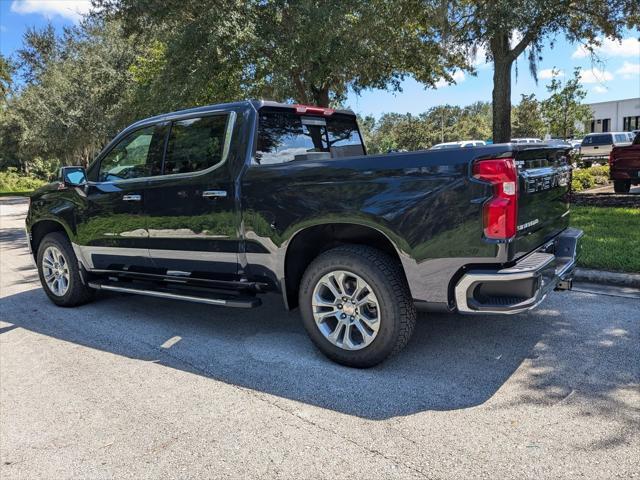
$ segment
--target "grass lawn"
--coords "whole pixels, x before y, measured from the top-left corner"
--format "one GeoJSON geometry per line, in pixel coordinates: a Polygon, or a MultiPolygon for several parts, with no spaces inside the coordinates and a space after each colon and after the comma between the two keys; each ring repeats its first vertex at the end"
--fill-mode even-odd
{"type": "Polygon", "coordinates": [[[582,251],[578,266],[613,271],[640,272],[640,208],[602,207],[572,206],[571,221],[572,226],[583,230],[585,234],[582,239],[582,251]]]}

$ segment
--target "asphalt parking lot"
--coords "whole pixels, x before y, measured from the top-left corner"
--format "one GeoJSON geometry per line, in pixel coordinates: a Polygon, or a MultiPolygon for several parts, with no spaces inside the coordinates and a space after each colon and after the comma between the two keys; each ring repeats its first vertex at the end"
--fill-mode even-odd
{"type": "Polygon", "coordinates": [[[298,313],[284,311],[278,297],[267,298],[262,308],[247,311],[124,295],[102,295],[93,303],[73,310],[53,307],[41,289],[23,238],[24,199],[0,198],[0,475],[1,479],[122,478],[549,478],[640,478],[640,297],[631,290],[623,296],[579,292],[553,293],[537,311],[512,317],[421,314],[413,339],[404,352],[372,370],[355,370],[333,364],[315,350],[305,335],[298,313]]]}

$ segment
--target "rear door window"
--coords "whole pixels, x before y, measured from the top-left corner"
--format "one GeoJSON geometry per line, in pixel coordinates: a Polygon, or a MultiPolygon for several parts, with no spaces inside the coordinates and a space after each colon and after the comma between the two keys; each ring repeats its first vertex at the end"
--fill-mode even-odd
{"type": "Polygon", "coordinates": [[[628,136],[625,134],[616,134],[615,137],[615,141],[618,142],[627,142],[628,140],[628,136]]]}
{"type": "Polygon", "coordinates": [[[288,110],[262,109],[259,115],[258,138],[255,159],[255,163],[261,165],[275,164],[293,161],[336,158],[364,154],[364,149],[355,118],[349,115],[336,114],[329,116],[322,116],[300,115],[288,110]]]}
{"type": "Polygon", "coordinates": [[[167,146],[167,150],[164,163],[164,174],[190,173],[207,169],[222,162],[228,116],[223,114],[211,116],[179,120],[172,123],[167,146]]]}

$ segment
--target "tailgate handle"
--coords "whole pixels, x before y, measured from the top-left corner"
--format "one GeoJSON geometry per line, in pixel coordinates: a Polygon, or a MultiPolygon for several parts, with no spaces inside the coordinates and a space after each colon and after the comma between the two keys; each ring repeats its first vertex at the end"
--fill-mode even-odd
{"type": "Polygon", "coordinates": [[[122,197],[123,202],[124,201],[141,201],[142,197],[141,195],[137,194],[127,194],[122,197]]]}
{"type": "Polygon", "coordinates": [[[227,191],[223,190],[210,190],[202,192],[202,196],[205,198],[211,198],[226,197],[227,195],[227,191]]]}

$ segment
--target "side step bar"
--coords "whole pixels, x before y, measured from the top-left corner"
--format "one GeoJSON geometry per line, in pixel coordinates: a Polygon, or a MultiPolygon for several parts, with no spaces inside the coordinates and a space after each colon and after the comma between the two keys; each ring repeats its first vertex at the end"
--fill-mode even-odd
{"type": "Polygon", "coordinates": [[[154,297],[188,301],[193,302],[227,307],[244,308],[254,308],[261,305],[261,301],[259,298],[250,296],[231,296],[228,298],[217,298],[206,296],[201,296],[189,295],[178,292],[173,292],[165,290],[153,290],[131,286],[122,286],[99,282],[89,282],[88,286],[95,289],[149,296],[154,297]]]}

